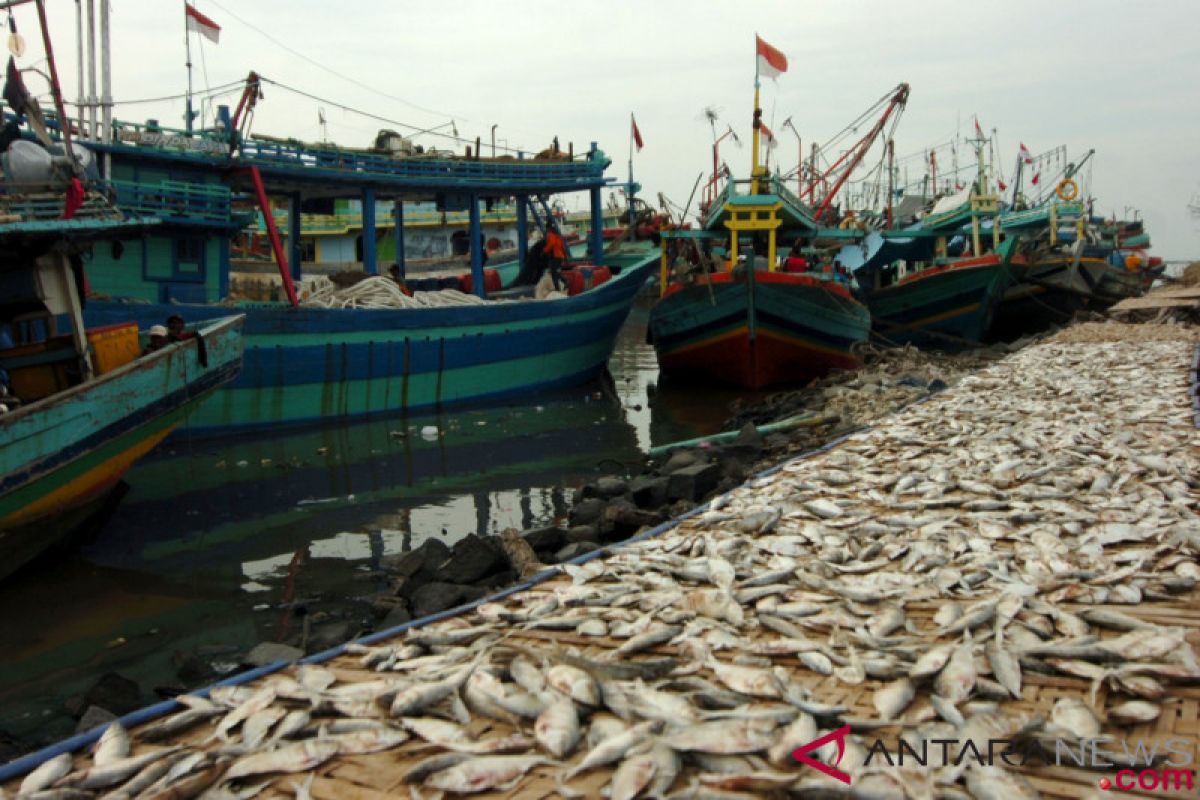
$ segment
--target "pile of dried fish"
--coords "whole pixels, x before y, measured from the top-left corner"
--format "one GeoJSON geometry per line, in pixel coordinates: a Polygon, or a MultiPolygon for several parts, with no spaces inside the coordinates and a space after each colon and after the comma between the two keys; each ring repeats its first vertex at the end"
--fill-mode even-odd
{"type": "Polygon", "coordinates": [[[497,790],[510,796],[736,798],[771,796],[1037,798],[1036,780],[969,756],[898,768],[877,752],[877,739],[930,753],[929,742],[1005,740],[1032,749],[1085,743],[1159,717],[1175,686],[1200,681],[1200,665],[1184,627],[1155,623],[1145,611],[1192,596],[1200,573],[1200,435],[1191,424],[1186,377],[1192,350],[1181,342],[1137,344],[1044,344],[1027,349],[814,458],[796,463],[714,501],[707,510],[657,538],[618,548],[606,559],[562,567],[564,577],[378,646],[356,646],[326,667],[309,666],[185,701],[187,710],[135,731],[136,751],[120,728],[110,728],[90,758],[59,757],[27,776],[19,791],[28,797],[251,797],[265,786],[300,797],[338,796],[360,780],[380,792],[426,797],[497,790]],[[1035,705],[1036,683],[1061,675],[1053,706],[1035,705]],[[807,756],[846,776],[849,786],[792,755],[824,735],[807,756]],[[312,771],[307,780],[279,776],[312,771]],[[387,750],[386,760],[360,757],[387,750]]]}

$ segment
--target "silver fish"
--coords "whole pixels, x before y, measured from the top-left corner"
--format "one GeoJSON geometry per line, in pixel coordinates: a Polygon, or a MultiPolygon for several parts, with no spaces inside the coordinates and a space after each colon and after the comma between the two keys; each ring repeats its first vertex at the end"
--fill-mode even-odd
{"type": "Polygon", "coordinates": [[[536,766],[551,762],[543,756],[483,756],[459,763],[446,769],[434,773],[427,778],[424,784],[427,788],[455,793],[477,792],[500,787],[505,788],[519,779],[529,770],[536,766]]]}
{"type": "Polygon", "coordinates": [[[26,776],[18,788],[18,795],[26,795],[35,793],[50,786],[70,772],[73,764],[73,759],[71,753],[62,753],[44,762],[26,776]]]}
{"type": "Polygon", "coordinates": [[[1134,725],[1152,721],[1158,718],[1161,713],[1161,708],[1157,705],[1144,701],[1134,700],[1125,702],[1108,709],[1107,716],[1108,720],[1117,724],[1126,725],[1134,725]]]}
{"type": "Polygon", "coordinates": [[[566,697],[561,697],[547,705],[545,709],[538,717],[534,726],[534,734],[537,741],[554,756],[560,759],[570,755],[578,744],[581,734],[579,720],[574,703],[566,697]]]}
{"type": "Polygon", "coordinates": [[[248,755],[234,762],[224,776],[229,780],[255,775],[279,772],[290,773],[311,770],[333,757],[340,751],[338,741],[331,739],[310,739],[283,746],[276,750],[248,755]]]}
{"type": "Polygon", "coordinates": [[[879,689],[874,693],[872,702],[883,720],[892,720],[907,707],[914,697],[915,690],[910,678],[904,677],[887,684],[879,689]]]}
{"type": "Polygon", "coordinates": [[[563,776],[564,781],[589,770],[615,762],[662,728],[662,723],[658,721],[647,721],[633,726],[596,744],[583,759],[563,776]]]}
{"type": "Polygon", "coordinates": [[[968,698],[973,690],[977,675],[970,645],[960,645],[954,649],[948,661],[934,680],[934,689],[937,694],[953,703],[958,703],[968,698]]]}
{"type": "Polygon", "coordinates": [[[1022,676],[1020,663],[1016,656],[1004,648],[1003,644],[998,635],[996,639],[988,643],[985,647],[985,655],[991,667],[992,673],[996,680],[1015,698],[1019,698],[1021,694],[1022,676]]]}
{"type": "Polygon", "coordinates": [[[658,765],[657,759],[648,752],[637,752],[625,758],[618,766],[613,775],[610,788],[610,800],[634,800],[649,784],[657,771],[658,765]]]}
{"type": "Polygon", "coordinates": [[[129,734],[119,721],[113,721],[105,730],[96,745],[93,760],[94,764],[102,766],[129,756],[130,751],[130,743],[129,734]]]}

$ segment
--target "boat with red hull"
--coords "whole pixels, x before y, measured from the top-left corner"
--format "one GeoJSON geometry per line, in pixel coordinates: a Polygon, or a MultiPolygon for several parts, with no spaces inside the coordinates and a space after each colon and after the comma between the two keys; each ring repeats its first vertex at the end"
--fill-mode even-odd
{"type": "Polygon", "coordinates": [[[847,286],[826,275],[741,270],[703,275],[690,284],[672,283],[651,314],[650,335],[663,373],[713,378],[727,384],[753,389],[782,384],[805,382],[835,369],[852,370],[862,365],[851,349],[855,343],[867,340],[871,319],[865,306],[855,300],[847,286]]]}

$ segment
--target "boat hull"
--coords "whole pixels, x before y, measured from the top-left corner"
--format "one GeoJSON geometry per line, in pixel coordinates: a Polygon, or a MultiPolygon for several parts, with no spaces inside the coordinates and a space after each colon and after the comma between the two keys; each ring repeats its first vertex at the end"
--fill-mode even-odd
{"type": "Polygon", "coordinates": [[[1043,258],[1025,265],[1013,265],[1013,279],[996,311],[989,339],[1008,339],[1043,330],[1053,325],[1067,322],[1076,312],[1104,310],[1114,301],[1097,294],[1101,275],[1116,268],[1099,259],[1085,257],[1076,261],[1073,256],[1065,254],[1043,258]]]}
{"type": "Polygon", "coordinates": [[[855,343],[867,340],[871,323],[867,310],[843,289],[835,289],[817,278],[779,273],[757,273],[752,280],[722,272],[708,281],[684,287],[665,296],[652,310],[649,324],[660,367],[665,374],[714,378],[726,384],[753,389],[780,384],[805,382],[836,369],[853,370],[862,364],[850,350],[855,343]]]}
{"type": "Polygon", "coordinates": [[[963,259],[940,269],[917,273],[898,283],[869,293],[867,300],[872,315],[874,333],[884,341],[940,348],[970,346],[981,341],[1010,281],[1009,265],[999,254],[990,254],[976,258],[963,259]]]}
{"type": "MultiPolygon", "coordinates": [[[[247,315],[244,366],[240,376],[191,413],[182,427],[201,435],[400,412],[414,412],[481,403],[585,382],[603,371],[637,292],[656,258],[644,253],[622,268],[621,274],[597,288],[569,298],[540,302],[491,303],[447,308],[397,309],[350,309],[294,308],[278,305],[250,305],[237,308],[247,315]]],[[[159,324],[172,312],[190,319],[212,314],[212,306],[89,302],[85,315],[91,325],[133,315],[141,325],[159,324]]]]}
{"type": "Polygon", "coordinates": [[[132,464],[168,435],[198,403],[236,375],[241,366],[241,317],[232,317],[203,328],[203,346],[197,338],[168,347],[81,385],[0,417],[0,579],[6,576],[71,533],[89,512],[99,506],[132,464]],[[206,364],[200,363],[201,346],[206,364]]]}

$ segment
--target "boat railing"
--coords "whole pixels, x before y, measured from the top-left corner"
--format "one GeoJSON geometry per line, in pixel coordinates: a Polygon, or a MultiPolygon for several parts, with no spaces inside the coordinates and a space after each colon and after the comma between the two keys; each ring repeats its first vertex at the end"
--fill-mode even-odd
{"type": "MultiPolygon", "coordinates": [[[[251,139],[243,143],[240,155],[241,160],[258,164],[289,166],[313,169],[345,171],[412,179],[455,179],[468,184],[476,182],[537,185],[550,181],[574,181],[580,183],[603,181],[603,173],[608,161],[602,157],[592,157],[570,161],[526,159],[499,161],[420,156],[397,158],[385,155],[333,149],[322,149],[299,143],[251,139]]],[[[592,156],[603,155],[594,150],[592,156]]]]}
{"type": "MultiPolygon", "coordinates": [[[[64,189],[55,190],[42,183],[26,185],[3,180],[0,184],[0,225],[19,223],[60,223],[64,220],[65,208],[64,189]]],[[[109,195],[101,186],[90,186],[84,195],[83,202],[71,215],[71,219],[96,219],[118,221],[122,219],[122,214],[113,204],[109,195]]]]}
{"type": "Polygon", "coordinates": [[[120,180],[113,180],[107,183],[115,190],[116,205],[127,214],[152,216],[171,221],[204,224],[230,224],[232,215],[231,191],[224,185],[165,180],[155,183],[120,180]]]}
{"type": "MultiPolygon", "coordinates": [[[[301,214],[301,231],[306,234],[329,234],[348,233],[352,228],[362,228],[363,218],[360,211],[330,214],[301,214]]],[[[465,212],[440,212],[433,210],[412,211],[406,208],[403,217],[405,226],[469,225],[469,214],[465,212]]],[[[480,217],[482,224],[511,223],[516,221],[516,208],[507,207],[503,210],[481,211],[480,217]]],[[[286,226],[290,215],[286,209],[274,209],[273,214],[277,226],[286,226]]],[[[391,214],[377,214],[377,227],[389,227],[393,218],[391,214]]],[[[265,230],[265,224],[260,215],[258,222],[259,231],[265,230]]]]}

